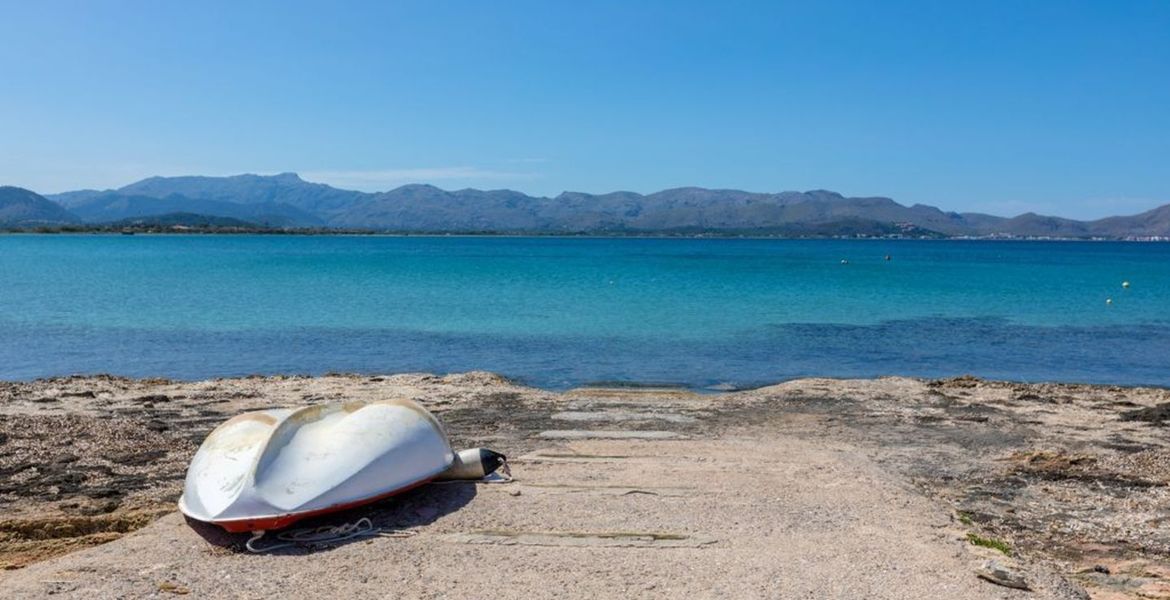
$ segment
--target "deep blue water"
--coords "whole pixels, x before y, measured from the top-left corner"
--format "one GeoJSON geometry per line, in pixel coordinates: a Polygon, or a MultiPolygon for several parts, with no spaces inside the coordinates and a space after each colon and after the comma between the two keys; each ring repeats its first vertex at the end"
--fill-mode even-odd
{"type": "Polygon", "coordinates": [[[749,386],[801,376],[972,375],[1015,380],[1049,380],[1170,386],[1170,244],[1038,242],[398,237],[0,235],[0,379],[97,372],[190,379],[257,373],[375,372],[492,370],[541,387],[562,388],[594,381],[670,382],[699,387],[720,383],[749,386]]]}

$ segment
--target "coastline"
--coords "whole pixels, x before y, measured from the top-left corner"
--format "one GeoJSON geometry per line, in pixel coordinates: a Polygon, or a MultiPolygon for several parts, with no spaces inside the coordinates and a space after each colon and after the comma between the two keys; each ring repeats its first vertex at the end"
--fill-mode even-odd
{"type": "Polygon", "coordinates": [[[224,236],[255,235],[263,236],[340,237],[462,238],[600,239],[786,240],[790,241],[843,240],[895,242],[900,241],[1019,242],[1170,243],[1170,236],[1076,237],[1072,236],[1020,236],[997,234],[984,236],[948,235],[928,236],[884,235],[773,235],[714,231],[697,233],[643,232],[632,233],[602,232],[510,232],[488,231],[483,232],[463,231],[444,232],[424,231],[419,232],[316,228],[300,229],[247,229],[184,227],[163,227],[133,228],[95,226],[91,227],[66,227],[0,228],[0,235],[28,236],[43,235],[86,235],[105,236],[134,235],[157,236],[161,235],[224,236]]]}
{"type": "MultiPolygon", "coordinates": [[[[924,534],[923,559],[960,551],[949,577],[972,578],[971,564],[993,556],[1032,576],[1043,597],[1065,597],[1061,581],[1088,589],[1094,598],[1170,597],[1170,440],[1170,391],[1156,388],[994,382],[967,377],[931,381],[897,377],[858,380],[800,379],[751,390],[699,394],[689,389],[625,387],[581,388],[558,393],[520,386],[486,372],[447,375],[256,377],[188,382],[96,376],[0,383],[0,469],[6,484],[0,492],[0,563],[0,591],[10,598],[44,591],[45,574],[80,565],[118,570],[134,544],[156,547],[164,533],[207,551],[208,546],[172,514],[187,462],[206,432],[230,415],[257,408],[401,394],[418,400],[439,417],[457,447],[490,446],[515,458],[518,498],[494,489],[482,491],[473,503],[537,502],[524,512],[547,529],[594,530],[630,510],[618,502],[635,502],[648,515],[646,523],[620,523],[629,530],[678,528],[713,539],[712,548],[688,550],[710,555],[748,543],[755,531],[776,516],[764,511],[728,512],[698,480],[690,481],[692,492],[671,492],[661,464],[631,457],[664,453],[681,457],[711,452],[742,478],[723,482],[721,492],[764,498],[782,488],[800,491],[813,512],[842,510],[830,488],[852,485],[845,472],[862,471],[874,489],[856,489],[859,503],[877,488],[884,494],[876,507],[860,503],[855,511],[892,510],[904,502],[934,515],[931,524],[890,525],[891,539],[924,534]],[[589,462],[587,480],[611,471],[625,484],[649,488],[613,498],[588,485],[575,492],[595,510],[556,527],[559,496],[548,491],[565,471],[584,467],[555,457],[590,452],[602,457],[589,462]],[[802,478],[768,470],[769,461],[750,467],[755,451],[803,463],[825,462],[824,480],[803,490],[802,478]],[[590,439],[613,431],[671,431],[668,439],[590,439]],[[1008,545],[1012,558],[968,543],[968,535],[1008,545]],[[691,523],[680,504],[694,500],[709,518],[691,523]],[[753,526],[736,538],[722,519],[753,526]],[[547,435],[551,430],[576,432],[565,438],[547,435]],[[768,477],[780,488],[758,487],[768,477]]],[[[517,528],[512,519],[464,507],[439,524],[418,522],[419,537],[457,535],[473,530],[517,528]]],[[[843,513],[831,525],[846,557],[853,539],[877,536],[883,525],[843,513]]],[[[123,583],[82,575],[69,578],[76,592],[137,594],[149,583],[139,578],[123,583]]],[[[209,595],[208,558],[173,567],[176,584],[209,595]]],[[[415,509],[433,493],[425,491],[375,506],[371,512],[391,514],[404,504],[415,509]]],[[[242,555],[215,568],[247,569],[242,555]]],[[[826,533],[818,530],[789,539],[795,545],[826,533]]],[[[533,550],[552,562],[555,544],[533,550]]],[[[893,582],[888,595],[908,592],[893,582]]],[[[329,564],[328,554],[307,554],[329,564]]]]}

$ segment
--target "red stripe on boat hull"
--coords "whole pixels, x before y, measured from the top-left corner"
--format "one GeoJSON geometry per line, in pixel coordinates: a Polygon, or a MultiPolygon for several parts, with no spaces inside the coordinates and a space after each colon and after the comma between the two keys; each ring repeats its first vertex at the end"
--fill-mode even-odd
{"type": "Polygon", "coordinates": [[[238,519],[214,521],[208,521],[232,533],[274,530],[285,528],[298,521],[308,518],[346,510],[373,503],[413,489],[431,482],[435,478],[431,477],[402,488],[364,499],[308,511],[289,513],[281,515],[251,519],[238,519]]]}

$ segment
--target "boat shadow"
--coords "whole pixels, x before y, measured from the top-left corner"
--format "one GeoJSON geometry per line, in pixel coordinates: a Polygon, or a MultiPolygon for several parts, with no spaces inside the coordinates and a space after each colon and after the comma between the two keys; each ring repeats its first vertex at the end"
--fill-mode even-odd
{"type": "MultiPolygon", "coordinates": [[[[443,516],[454,512],[466,505],[477,495],[477,483],[469,481],[454,481],[425,485],[368,505],[298,521],[286,531],[351,526],[364,519],[369,519],[374,531],[393,537],[413,535],[417,528],[430,524],[443,516]]],[[[277,547],[285,543],[276,537],[282,531],[273,531],[252,546],[266,555],[301,555],[338,548],[353,543],[368,541],[376,537],[369,534],[324,542],[299,543],[277,547]]],[[[186,517],[186,521],[193,531],[210,544],[230,552],[249,553],[246,545],[252,533],[230,533],[217,526],[186,517]]]]}

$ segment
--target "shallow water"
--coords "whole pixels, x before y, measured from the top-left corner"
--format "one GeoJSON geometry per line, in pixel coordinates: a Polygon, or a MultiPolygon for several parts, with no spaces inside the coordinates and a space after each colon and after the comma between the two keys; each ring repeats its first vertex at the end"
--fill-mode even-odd
{"type": "Polygon", "coordinates": [[[672,382],[699,387],[720,383],[748,386],[800,376],[953,375],[966,373],[1002,379],[1170,385],[1170,244],[1124,243],[917,241],[280,236],[0,235],[0,379],[97,372],[190,379],[256,373],[370,372],[491,370],[543,387],[562,388],[592,381],[672,382]]]}

